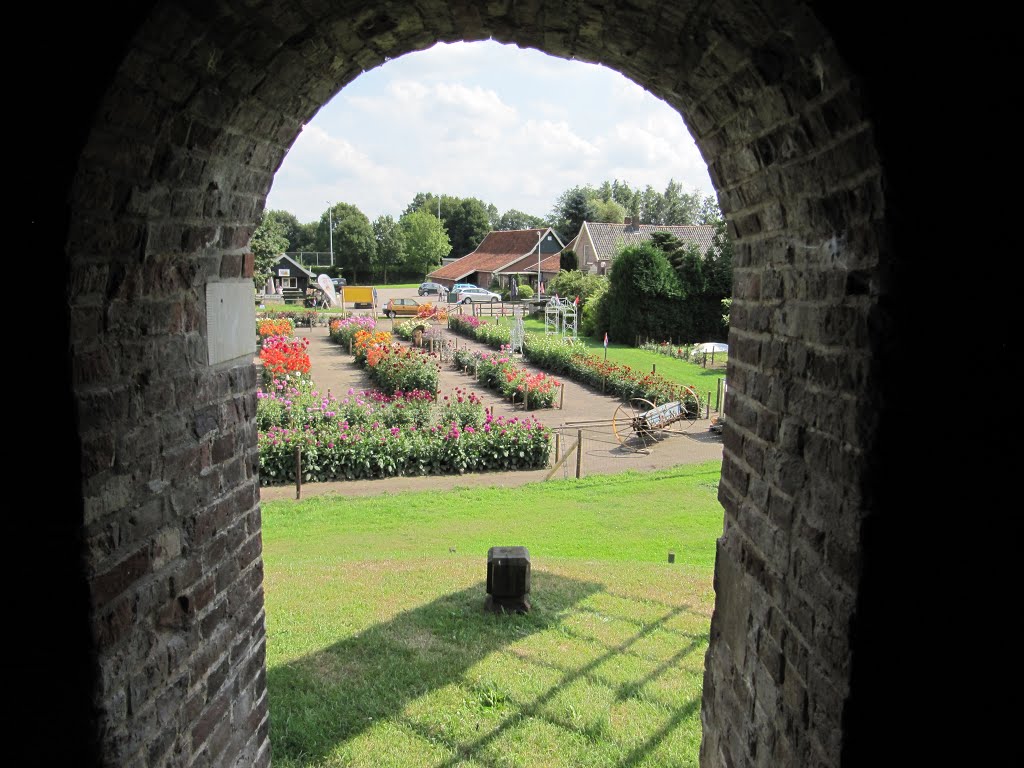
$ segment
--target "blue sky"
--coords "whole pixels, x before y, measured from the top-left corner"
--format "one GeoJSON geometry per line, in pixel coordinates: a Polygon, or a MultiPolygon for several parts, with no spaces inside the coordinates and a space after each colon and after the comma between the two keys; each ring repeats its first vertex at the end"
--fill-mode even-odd
{"type": "Polygon", "coordinates": [[[278,169],[265,208],[290,211],[302,222],[316,221],[331,202],[353,203],[371,220],[387,213],[397,219],[418,191],[477,198],[495,205],[501,214],[512,208],[542,217],[550,213],[558,196],[568,188],[616,179],[642,189],[648,184],[662,192],[672,178],[688,193],[715,194],[705,165],[682,118],[672,108],[617,72],[599,65],[556,59],[540,52],[492,42],[442,44],[400,57],[363,74],[342,90],[307,123],[278,169]]]}

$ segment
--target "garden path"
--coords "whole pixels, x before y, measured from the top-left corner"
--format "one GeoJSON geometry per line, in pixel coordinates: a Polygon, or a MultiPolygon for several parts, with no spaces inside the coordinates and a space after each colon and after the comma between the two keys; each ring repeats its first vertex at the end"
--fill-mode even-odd
{"type": "MultiPolygon", "coordinates": [[[[577,430],[583,430],[580,476],[637,471],[650,471],[722,458],[722,437],[708,431],[710,420],[700,418],[682,431],[666,436],[644,454],[623,448],[612,433],[610,422],[621,400],[570,380],[563,380],[565,388],[560,408],[525,411],[520,404],[514,407],[496,392],[478,384],[473,376],[445,363],[439,378],[440,394],[451,394],[457,389],[475,392],[496,415],[508,417],[529,415],[561,433],[562,452],[577,439],[577,430]],[[597,421],[605,424],[580,424],[597,421]]],[[[370,480],[306,483],[301,486],[301,497],[328,494],[357,496],[420,490],[443,490],[459,487],[511,487],[544,480],[551,469],[418,477],[395,477],[370,480]]],[[[318,388],[340,396],[352,388],[358,390],[374,388],[370,378],[346,350],[330,339],[327,327],[297,328],[296,335],[308,337],[313,379],[318,388]]],[[[296,499],[296,488],[292,486],[261,487],[260,492],[262,500],[296,499]]],[[[447,334],[460,347],[482,352],[493,351],[490,347],[455,334],[447,334]]],[[[575,477],[575,457],[571,457],[558,470],[555,477],[575,477]]],[[[378,330],[391,330],[392,322],[381,318],[378,330]]],[[[533,372],[541,370],[521,359],[517,364],[533,372]]]]}

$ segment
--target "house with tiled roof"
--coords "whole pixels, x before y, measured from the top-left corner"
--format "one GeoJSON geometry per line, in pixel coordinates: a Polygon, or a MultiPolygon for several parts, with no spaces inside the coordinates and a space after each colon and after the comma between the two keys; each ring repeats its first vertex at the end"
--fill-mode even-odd
{"type": "Polygon", "coordinates": [[[616,254],[624,247],[636,245],[649,240],[655,232],[667,232],[683,242],[696,244],[702,254],[714,247],[715,225],[669,225],[633,224],[628,217],[623,224],[592,222],[584,222],[577,236],[567,244],[566,249],[575,251],[579,270],[593,274],[606,274],[616,254]]]}
{"type": "Polygon", "coordinates": [[[427,280],[440,283],[450,288],[456,283],[471,283],[486,288],[496,278],[501,288],[508,287],[513,279],[518,279],[519,284],[528,284],[536,290],[538,278],[545,282],[556,275],[560,268],[560,253],[566,247],[552,228],[535,228],[523,230],[493,231],[487,234],[475,251],[451,263],[446,264],[427,274],[427,280]]]}

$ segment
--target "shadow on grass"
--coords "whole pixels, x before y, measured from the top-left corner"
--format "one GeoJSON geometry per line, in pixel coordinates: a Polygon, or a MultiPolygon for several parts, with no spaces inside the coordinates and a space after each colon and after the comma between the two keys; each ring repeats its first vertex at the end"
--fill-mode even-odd
{"type": "Polygon", "coordinates": [[[291,765],[320,764],[340,746],[381,722],[390,720],[448,755],[428,762],[437,768],[453,768],[464,763],[497,767],[496,755],[530,723],[540,721],[565,735],[568,755],[582,744],[598,745],[618,768],[638,765],[646,760],[679,726],[697,715],[700,695],[668,706],[665,719],[643,725],[640,738],[629,745],[604,744],[605,730],[567,721],[557,713],[556,699],[571,687],[599,682],[603,666],[624,655],[633,659],[634,675],[613,685],[615,702],[644,698],[643,689],[678,667],[686,657],[707,647],[708,635],[703,630],[693,634],[672,628],[673,623],[692,611],[689,606],[660,604],[658,616],[627,620],[632,629],[612,641],[569,628],[565,622],[597,613],[581,605],[605,585],[534,571],[533,610],[526,616],[496,616],[483,611],[484,583],[450,594],[306,657],[268,671],[273,758],[291,765]],[[566,642],[586,648],[577,658],[572,653],[516,657],[519,663],[548,671],[545,682],[515,702],[505,699],[484,730],[443,733],[403,714],[413,700],[447,686],[467,686],[466,673],[484,658],[530,636],[553,629],[564,649],[566,642]],[[656,661],[646,657],[645,647],[659,636],[670,636],[680,644],[656,661]]]}
{"type": "Polygon", "coordinates": [[[316,763],[335,748],[381,720],[401,713],[409,701],[461,679],[466,670],[493,652],[534,633],[555,627],[571,608],[604,587],[600,584],[534,571],[530,614],[498,616],[484,611],[485,582],[445,596],[306,657],[268,670],[268,685],[271,719],[271,744],[274,755],[316,763]]]}

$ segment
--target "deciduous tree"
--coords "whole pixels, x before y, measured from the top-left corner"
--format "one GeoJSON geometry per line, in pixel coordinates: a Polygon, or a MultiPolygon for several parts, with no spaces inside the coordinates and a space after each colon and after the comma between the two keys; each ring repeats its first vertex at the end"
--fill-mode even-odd
{"type": "Polygon", "coordinates": [[[389,269],[393,272],[402,266],[405,256],[402,230],[391,216],[383,215],[374,220],[372,225],[375,241],[375,247],[373,264],[374,272],[381,275],[384,283],[388,283],[388,275],[389,269]]]}
{"type": "Polygon", "coordinates": [[[405,255],[404,264],[408,273],[423,276],[441,264],[442,259],[452,251],[452,246],[440,221],[433,215],[425,211],[413,211],[402,216],[399,223],[401,229],[405,255]]]}
{"type": "Polygon", "coordinates": [[[497,230],[507,231],[540,228],[545,226],[545,222],[543,218],[522,212],[515,209],[510,209],[501,216],[498,222],[497,230]]]}
{"type": "Polygon", "coordinates": [[[274,266],[279,256],[287,250],[288,241],[285,235],[285,228],[278,218],[265,213],[251,236],[249,246],[254,256],[254,273],[253,277],[255,286],[258,290],[262,290],[270,277],[274,266]]]}
{"type": "Polygon", "coordinates": [[[333,223],[333,249],[336,263],[342,272],[348,272],[351,284],[358,284],[360,273],[368,277],[371,270],[374,257],[375,241],[372,227],[368,218],[356,206],[345,203],[338,203],[322,214],[317,232],[316,250],[329,251],[331,244],[331,223],[333,223]]]}

